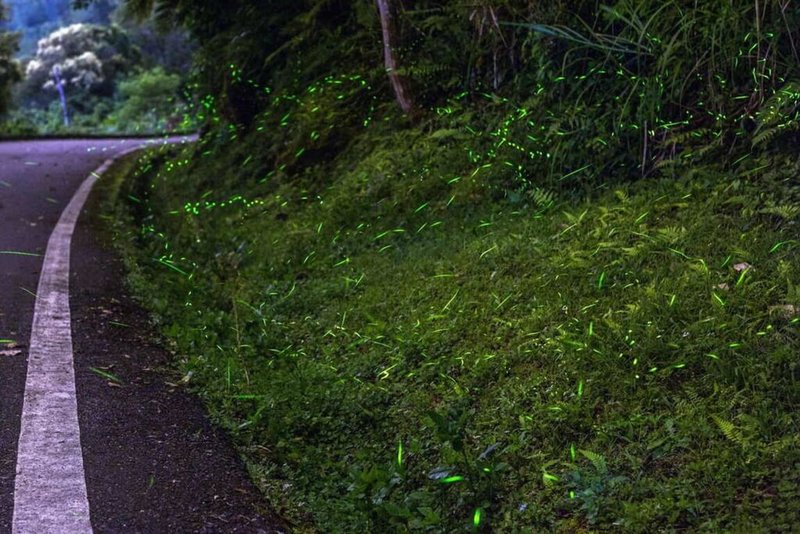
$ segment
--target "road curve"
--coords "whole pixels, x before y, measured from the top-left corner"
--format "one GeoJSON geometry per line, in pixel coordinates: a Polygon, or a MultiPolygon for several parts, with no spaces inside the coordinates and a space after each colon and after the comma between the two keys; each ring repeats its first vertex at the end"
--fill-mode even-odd
{"type": "MultiPolygon", "coordinates": [[[[120,282],[123,274],[119,262],[99,240],[101,222],[84,212],[73,239],[70,278],[71,329],[75,356],[75,378],[83,460],[92,527],[98,532],[273,532],[280,531],[275,521],[265,519],[263,505],[226,438],[209,425],[197,400],[171,386],[152,369],[168,364],[168,356],[152,343],[144,313],[126,296],[120,282]],[[110,369],[122,384],[108,383],[97,370],[110,369]]],[[[18,458],[18,443],[36,293],[48,240],[61,214],[84,179],[109,158],[143,144],[142,140],[55,140],[0,143],[0,532],[10,532],[14,507],[15,468],[18,458]]]]}

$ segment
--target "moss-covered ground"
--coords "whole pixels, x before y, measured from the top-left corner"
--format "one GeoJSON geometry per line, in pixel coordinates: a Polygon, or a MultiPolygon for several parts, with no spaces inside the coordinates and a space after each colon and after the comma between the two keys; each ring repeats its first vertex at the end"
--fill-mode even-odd
{"type": "Polygon", "coordinates": [[[213,417],[232,433],[266,497],[302,531],[338,532],[467,531],[530,532],[791,531],[800,519],[800,367],[800,247],[797,224],[800,196],[796,154],[775,152],[756,165],[683,167],[670,176],[611,182],[581,189],[553,186],[506,192],[492,185],[493,168],[470,165],[450,133],[379,127],[294,173],[263,174],[258,162],[269,142],[267,134],[208,136],[197,148],[181,153],[150,154],[119,169],[117,186],[107,187],[108,209],[131,270],[131,282],[173,348],[184,380],[204,398],[213,417]]]}

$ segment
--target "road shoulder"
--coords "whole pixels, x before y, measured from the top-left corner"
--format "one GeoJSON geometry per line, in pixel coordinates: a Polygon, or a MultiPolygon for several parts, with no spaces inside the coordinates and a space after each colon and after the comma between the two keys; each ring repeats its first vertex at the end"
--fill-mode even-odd
{"type": "Polygon", "coordinates": [[[124,285],[124,267],[112,249],[107,226],[100,217],[100,200],[105,188],[100,187],[91,197],[73,237],[71,280],[71,301],[76,377],[84,459],[93,526],[98,531],[155,532],[277,532],[287,530],[271,514],[226,435],[211,425],[198,398],[185,391],[170,374],[170,354],[158,345],[145,313],[128,294],[124,285]]]}

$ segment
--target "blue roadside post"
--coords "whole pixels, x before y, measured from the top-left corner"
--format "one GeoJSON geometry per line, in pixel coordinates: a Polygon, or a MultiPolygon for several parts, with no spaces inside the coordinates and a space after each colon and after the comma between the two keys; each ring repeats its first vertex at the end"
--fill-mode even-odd
{"type": "Polygon", "coordinates": [[[55,65],[53,68],[53,74],[55,81],[57,89],[59,93],[61,105],[63,111],[64,123],[67,128],[69,125],[69,118],[66,99],[65,94],[63,83],[61,75],[61,70],[59,65],[55,65]]]}

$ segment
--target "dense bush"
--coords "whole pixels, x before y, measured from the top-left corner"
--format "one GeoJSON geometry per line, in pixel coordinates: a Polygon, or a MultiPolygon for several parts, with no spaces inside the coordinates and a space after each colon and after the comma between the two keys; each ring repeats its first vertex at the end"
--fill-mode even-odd
{"type": "MultiPolygon", "coordinates": [[[[14,84],[21,80],[22,75],[20,66],[14,57],[18,49],[19,35],[12,33],[0,30],[0,116],[5,114],[8,110],[11,100],[11,89],[14,84]]],[[[6,19],[7,15],[7,10],[4,4],[0,1],[0,23],[6,19]]]]}
{"type": "Polygon", "coordinates": [[[799,311],[797,153],[791,149],[773,158],[758,152],[731,171],[715,165],[694,166],[677,177],[614,184],[580,197],[567,179],[504,196],[498,187],[507,166],[492,158],[500,139],[472,127],[479,123],[463,106],[440,112],[421,129],[397,127],[394,114],[369,109],[371,89],[359,79],[332,75],[297,95],[275,97],[247,135],[234,128],[214,129],[196,147],[173,157],[144,158],[118,195],[130,208],[109,220],[136,220],[115,241],[134,247],[131,279],[172,343],[182,375],[207,401],[213,416],[235,436],[260,485],[275,505],[310,532],[607,532],[787,530],[800,516],[794,495],[800,473],[795,467],[799,393],[796,383],[799,311]]]}
{"type": "Polygon", "coordinates": [[[158,67],[151,70],[140,73],[121,82],[118,89],[121,102],[112,115],[110,120],[118,126],[120,130],[131,132],[143,130],[148,131],[162,131],[175,130],[182,120],[181,111],[183,101],[180,97],[179,89],[181,85],[181,78],[174,74],[167,74],[162,68],[158,67]]]}
{"type": "MultiPolygon", "coordinates": [[[[427,0],[411,3],[394,0],[399,12],[397,27],[401,73],[408,79],[419,106],[429,112],[450,107],[454,100],[479,114],[490,131],[516,131],[516,145],[506,142],[496,156],[515,167],[546,169],[549,175],[564,176],[584,166],[573,147],[591,147],[593,157],[608,164],[588,168],[578,175],[583,180],[601,179],[613,168],[621,174],[639,177],[702,155],[734,161],[741,156],[739,138],[756,127],[758,112],[789,82],[800,78],[797,44],[800,40],[800,12],[776,0],[734,6],[727,2],[620,0],[613,2],[562,0],[553,2],[502,0],[473,4],[444,0],[427,0]]],[[[379,103],[393,100],[383,69],[381,28],[374,0],[237,1],[224,3],[201,3],[184,0],[130,0],[126,9],[147,16],[153,12],[162,25],[182,24],[200,45],[196,64],[200,87],[216,104],[223,121],[250,128],[271,104],[270,92],[296,93],[331,74],[358,74],[380,91],[379,103]]],[[[789,124],[774,125],[783,134],[792,129],[789,124]]],[[[524,187],[527,179],[522,172],[517,183],[524,187]]]]}

